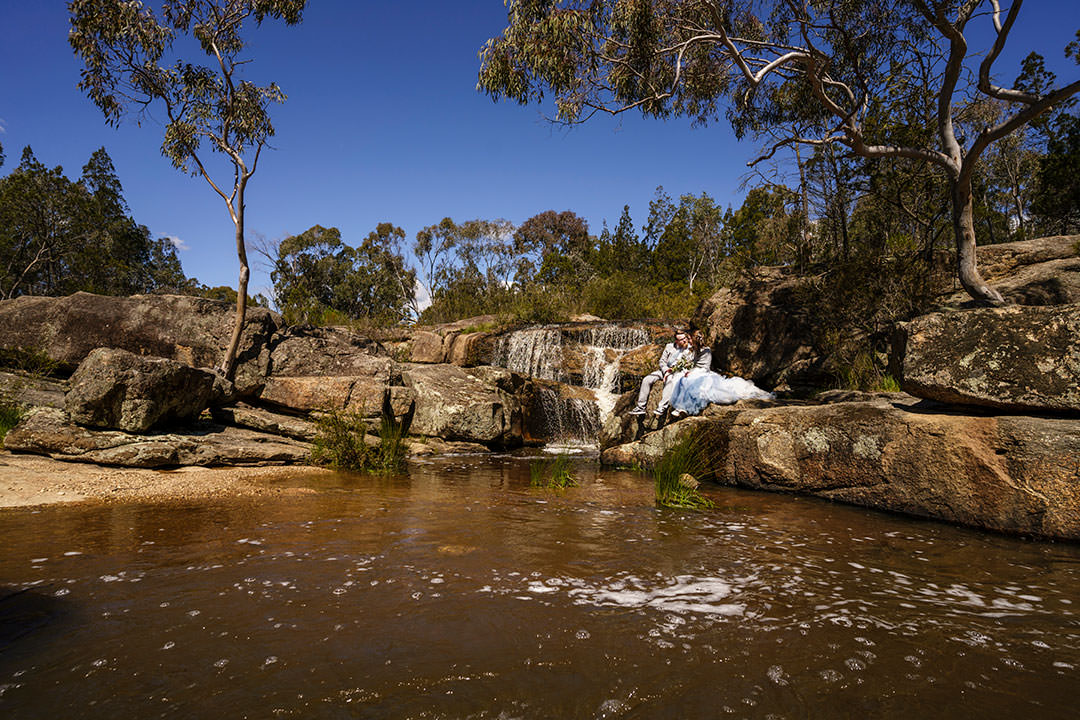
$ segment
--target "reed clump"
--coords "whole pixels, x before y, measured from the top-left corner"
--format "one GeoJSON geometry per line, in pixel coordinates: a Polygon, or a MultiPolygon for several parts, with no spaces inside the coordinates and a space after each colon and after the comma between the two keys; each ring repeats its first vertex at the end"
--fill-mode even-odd
{"type": "Polygon", "coordinates": [[[566,454],[560,454],[550,461],[533,461],[530,465],[530,484],[534,487],[540,487],[550,489],[560,489],[577,486],[577,480],[573,473],[570,457],[566,454]]]}
{"type": "Polygon", "coordinates": [[[683,438],[665,452],[653,469],[655,487],[656,503],[664,507],[703,510],[712,508],[715,504],[700,493],[698,488],[700,479],[714,475],[716,470],[715,464],[709,445],[701,435],[692,434],[683,438]]]}

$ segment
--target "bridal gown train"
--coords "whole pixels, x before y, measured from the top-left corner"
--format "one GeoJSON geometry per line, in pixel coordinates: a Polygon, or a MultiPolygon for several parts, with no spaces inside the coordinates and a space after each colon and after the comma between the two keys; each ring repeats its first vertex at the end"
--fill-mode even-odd
{"type": "Polygon", "coordinates": [[[698,414],[707,404],[731,404],[743,399],[757,399],[770,400],[774,398],[773,394],[759,388],[752,382],[740,377],[730,377],[699,368],[675,379],[671,397],[671,404],[674,409],[689,414],[698,414]]]}

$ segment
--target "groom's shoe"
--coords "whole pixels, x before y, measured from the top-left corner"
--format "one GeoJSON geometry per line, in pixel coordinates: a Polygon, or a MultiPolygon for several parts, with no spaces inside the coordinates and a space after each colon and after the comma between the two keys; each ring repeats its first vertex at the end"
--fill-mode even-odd
{"type": "Polygon", "coordinates": [[[635,416],[643,416],[647,414],[645,408],[636,407],[628,412],[628,415],[635,416]]]}

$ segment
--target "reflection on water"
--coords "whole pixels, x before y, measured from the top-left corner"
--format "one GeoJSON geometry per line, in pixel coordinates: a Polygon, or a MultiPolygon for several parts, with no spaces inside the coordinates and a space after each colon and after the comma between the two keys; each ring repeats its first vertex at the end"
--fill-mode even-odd
{"type": "Polygon", "coordinates": [[[528,460],[477,456],[427,461],[402,478],[338,475],[270,500],[164,506],[68,507],[0,512],[0,713],[4,717],[419,717],[474,718],[761,717],[1074,717],[1080,670],[1080,546],[1032,543],[798,498],[714,489],[715,511],[695,513],[655,509],[651,488],[639,475],[578,466],[579,487],[557,492],[529,488],[528,460]]]}

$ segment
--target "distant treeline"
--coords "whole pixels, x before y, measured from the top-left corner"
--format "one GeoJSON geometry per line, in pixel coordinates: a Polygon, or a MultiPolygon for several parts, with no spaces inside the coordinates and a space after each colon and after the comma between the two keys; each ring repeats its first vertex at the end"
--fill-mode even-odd
{"type": "MultiPolygon", "coordinates": [[[[916,311],[928,295],[932,270],[953,246],[947,184],[938,171],[900,158],[873,162],[841,155],[829,145],[789,166],[788,175],[758,176],[739,208],[723,208],[705,192],[673,198],[658,187],[642,226],[636,226],[626,206],[615,224],[593,232],[584,219],[569,210],[541,212],[518,225],[500,219],[456,221],[448,217],[419,231],[410,242],[400,227],[384,222],[356,244],[334,228],[315,225],[303,233],[256,247],[271,263],[272,302],[290,322],[388,325],[444,322],[490,313],[521,321],[553,321],[585,313],[607,318],[686,318],[702,299],[756,265],[785,265],[813,280],[815,286],[831,293],[835,313],[876,314],[886,305],[891,320],[916,311]],[[861,302],[829,288],[858,285],[861,302]],[[865,298],[888,296],[889,302],[868,302],[865,298]]],[[[166,238],[155,238],[131,216],[112,162],[103,148],[93,153],[77,181],[68,180],[61,168],[47,169],[27,147],[18,166],[0,180],[0,296],[61,295],[81,290],[107,294],[170,292],[236,299],[230,288],[208,288],[184,275],[174,245],[166,238]]],[[[1080,116],[1058,111],[996,145],[986,156],[976,180],[976,226],[983,244],[1080,231],[1080,116]]],[[[875,326],[880,317],[860,317],[858,324],[875,326]]]]}
{"type": "MultiPolygon", "coordinates": [[[[84,166],[78,181],[67,178],[62,167],[48,168],[37,159],[30,147],[25,147],[18,165],[0,180],[0,300],[26,295],[60,296],[82,291],[111,295],[127,295],[143,293],[178,293],[235,301],[237,291],[228,287],[210,288],[185,275],[172,240],[152,237],[149,229],[132,218],[113,164],[104,147],[94,152],[84,166]]],[[[5,160],[0,146],[0,166],[5,160]]]]}
{"type": "MultiPolygon", "coordinates": [[[[377,324],[445,322],[483,314],[496,314],[523,321],[552,321],[583,313],[608,318],[687,318],[701,299],[756,265],[786,265],[811,280],[833,312],[872,329],[920,310],[931,296],[934,271],[949,267],[942,257],[955,252],[948,183],[940,168],[899,158],[872,161],[843,154],[831,144],[793,160],[785,174],[759,175],[739,208],[722,208],[706,193],[673,199],[658,187],[643,224],[636,227],[626,206],[612,229],[605,224],[597,235],[572,211],[544,211],[516,226],[505,220],[443,220],[419,231],[410,244],[401,228],[385,222],[354,248],[334,228],[316,227],[262,250],[273,266],[274,301],[290,320],[316,323],[355,320],[377,324]]],[[[1058,110],[1013,134],[984,154],[975,178],[975,226],[982,245],[1080,231],[1080,117],[1058,110]]]]}

